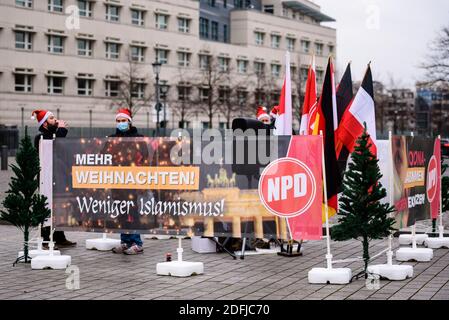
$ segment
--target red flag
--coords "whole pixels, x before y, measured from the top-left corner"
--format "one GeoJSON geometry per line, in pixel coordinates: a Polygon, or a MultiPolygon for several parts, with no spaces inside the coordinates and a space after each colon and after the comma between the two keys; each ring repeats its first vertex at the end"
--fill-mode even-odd
{"type": "Polygon", "coordinates": [[[315,58],[313,55],[311,64],[309,68],[307,81],[306,85],[305,96],[303,107],[303,112],[301,120],[300,135],[313,135],[313,125],[316,119],[317,111],[317,92],[316,79],[315,62],[315,58]]]}
{"type": "Polygon", "coordinates": [[[338,129],[338,138],[346,147],[351,154],[354,151],[355,145],[358,138],[363,134],[364,128],[364,123],[366,123],[367,130],[370,135],[371,150],[373,154],[377,155],[376,139],[376,125],[375,112],[374,93],[372,75],[370,65],[368,68],[360,88],[356,96],[344,114],[338,129]]]}

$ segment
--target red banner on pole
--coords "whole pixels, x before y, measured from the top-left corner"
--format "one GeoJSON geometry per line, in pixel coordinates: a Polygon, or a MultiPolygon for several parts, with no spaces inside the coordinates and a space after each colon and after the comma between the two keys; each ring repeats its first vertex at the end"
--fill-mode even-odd
{"type": "Polygon", "coordinates": [[[267,210],[274,214],[287,220],[291,235],[294,240],[320,240],[322,236],[322,168],[321,162],[322,156],[322,141],[320,136],[293,136],[291,140],[288,153],[286,158],[279,159],[271,163],[264,171],[259,181],[259,195],[263,204],[267,210]]]}

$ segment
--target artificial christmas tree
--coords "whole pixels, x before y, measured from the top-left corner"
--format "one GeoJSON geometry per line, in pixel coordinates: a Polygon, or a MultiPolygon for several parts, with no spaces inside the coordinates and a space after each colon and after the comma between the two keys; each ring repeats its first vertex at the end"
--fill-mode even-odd
{"type": "Polygon", "coordinates": [[[15,176],[11,178],[7,195],[3,203],[4,210],[0,210],[0,220],[8,222],[20,229],[24,235],[24,256],[17,259],[16,263],[22,260],[26,263],[30,262],[28,242],[31,229],[37,227],[49,217],[51,212],[47,207],[47,198],[38,193],[39,181],[38,179],[40,171],[39,158],[38,153],[32,143],[26,126],[24,138],[21,141],[19,149],[16,156],[16,164],[10,165],[15,176]]]}
{"type": "Polygon", "coordinates": [[[382,176],[378,164],[376,156],[371,153],[369,139],[370,137],[366,130],[365,124],[365,130],[361,137],[358,139],[356,147],[351,156],[352,161],[344,175],[343,188],[343,194],[340,200],[340,213],[342,216],[339,220],[339,224],[332,228],[332,238],[337,241],[344,241],[352,239],[361,240],[363,245],[364,274],[366,279],[368,276],[368,264],[370,259],[369,246],[369,242],[374,239],[381,239],[388,236],[394,230],[393,226],[396,221],[388,215],[395,210],[390,204],[382,204],[380,201],[386,197],[386,191],[379,182],[382,176]]]}

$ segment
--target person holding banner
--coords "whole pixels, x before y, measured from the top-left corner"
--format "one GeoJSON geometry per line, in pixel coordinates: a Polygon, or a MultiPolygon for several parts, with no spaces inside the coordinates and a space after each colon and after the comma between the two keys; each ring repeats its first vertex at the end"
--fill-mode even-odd
{"type": "MultiPolygon", "coordinates": [[[[54,135],[57,138],[63,138],[67,136],[68,130],[68,126],[66,122],[62,120],[57,119],[52,112],[45,110],[36,110],[32,112],[32,120],[37,120],[39,127],[39,134],[35,136],[34,145],[37,151],[39,148],[39,142],[41,138],[48,140],[52,140],[54,135]]],[[[55,231],[53,235],[53,239],[57,246],[75,246],[77,242],[74,242],[67,240],[63,231],[55,231]]],[[[41,236],[45,242],[50,241],[50,226],[41,228],[41,236]]],[[[48,243],[44,243],[43,246],[44,249],[48,249],[48,243]]]]}
{"type": "MultiPolygon", "coordinates": [[[[140,166],[149,164],[148,155],[148,150],[147,145],[143,142],[136,142],[134,145],[128,142],[120,143],[114,144],[114,143],[107,145],[107,151],[113,155],[113,164],[119,164],[122,166],[129,166],[131,165],[140,166]]],[[[144,137],[138,133],[136,126],[132,126],[132,112],[128,109],[118,109],[116,116],[116,133],[110,136],[111,138],[118,137],[128,138],[137,137],[144,137]]],[[[143,243],[140,234],[135,233],[131,234],[121,233],[121,245],[111,250],[115,253],[121,253],[129,255],[135,255],[143,253],[143,243]]],[[[118,218],[122,229],[132,230],[134,223],[138,222],[139,215],[136,209],[127,216],[118,218]]],[[[135,190],[130,192],[129,190],[112,190],[113,198],[118,199],[126,199],[131,198],[136,199],[139,193],[135,190]]]]}

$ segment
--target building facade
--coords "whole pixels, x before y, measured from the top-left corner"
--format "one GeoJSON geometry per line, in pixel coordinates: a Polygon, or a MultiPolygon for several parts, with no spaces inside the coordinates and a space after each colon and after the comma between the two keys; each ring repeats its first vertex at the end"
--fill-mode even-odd
{"type": "MultiPolygon", "coordinates": [[[[223,126],[227,118],[254,112],[256,104],[274,105],[283,81],[285,52],[291,51],[293,86],[299,93],[313,52],[316,56],[318,82],[322,82],[328,56],[336,54],[336,30],[321,24],[334,20],[320,12],[320,7],[310,1],[248,0],[210,0],[204,1],[174,0],[0,0],[0,125],[36,125],[30,118],[33,109],[50,109],[73,127],[114,127],[113,112],[117,107],[131,105],[134,109],[136,126],[154,128],[157,115],[155,108],[155,76],[152,65],[156,60],[162,64],[159,79],[164,88],[160,99],[166,104],[165,118],[169,128],[179,126],[198,127],[212,119],[214,127],[223,126]],[[239,98],[229,103],[238,105],[227,108],[214,108],[219,104],[225,104],[228,95],[239,98]],[[212,72],[216,81],[216,100],[212,104],[211,84],[212,72]],[[212,109],[200,105],[214,104],[212,109]],[[227,73],[227,77],[221,77],[220,73],[227,73]],[[273,100],[268,103],[267,96],[273,100]]],[[[160,121],[164,118],[161,110],[160,121]]]]}

